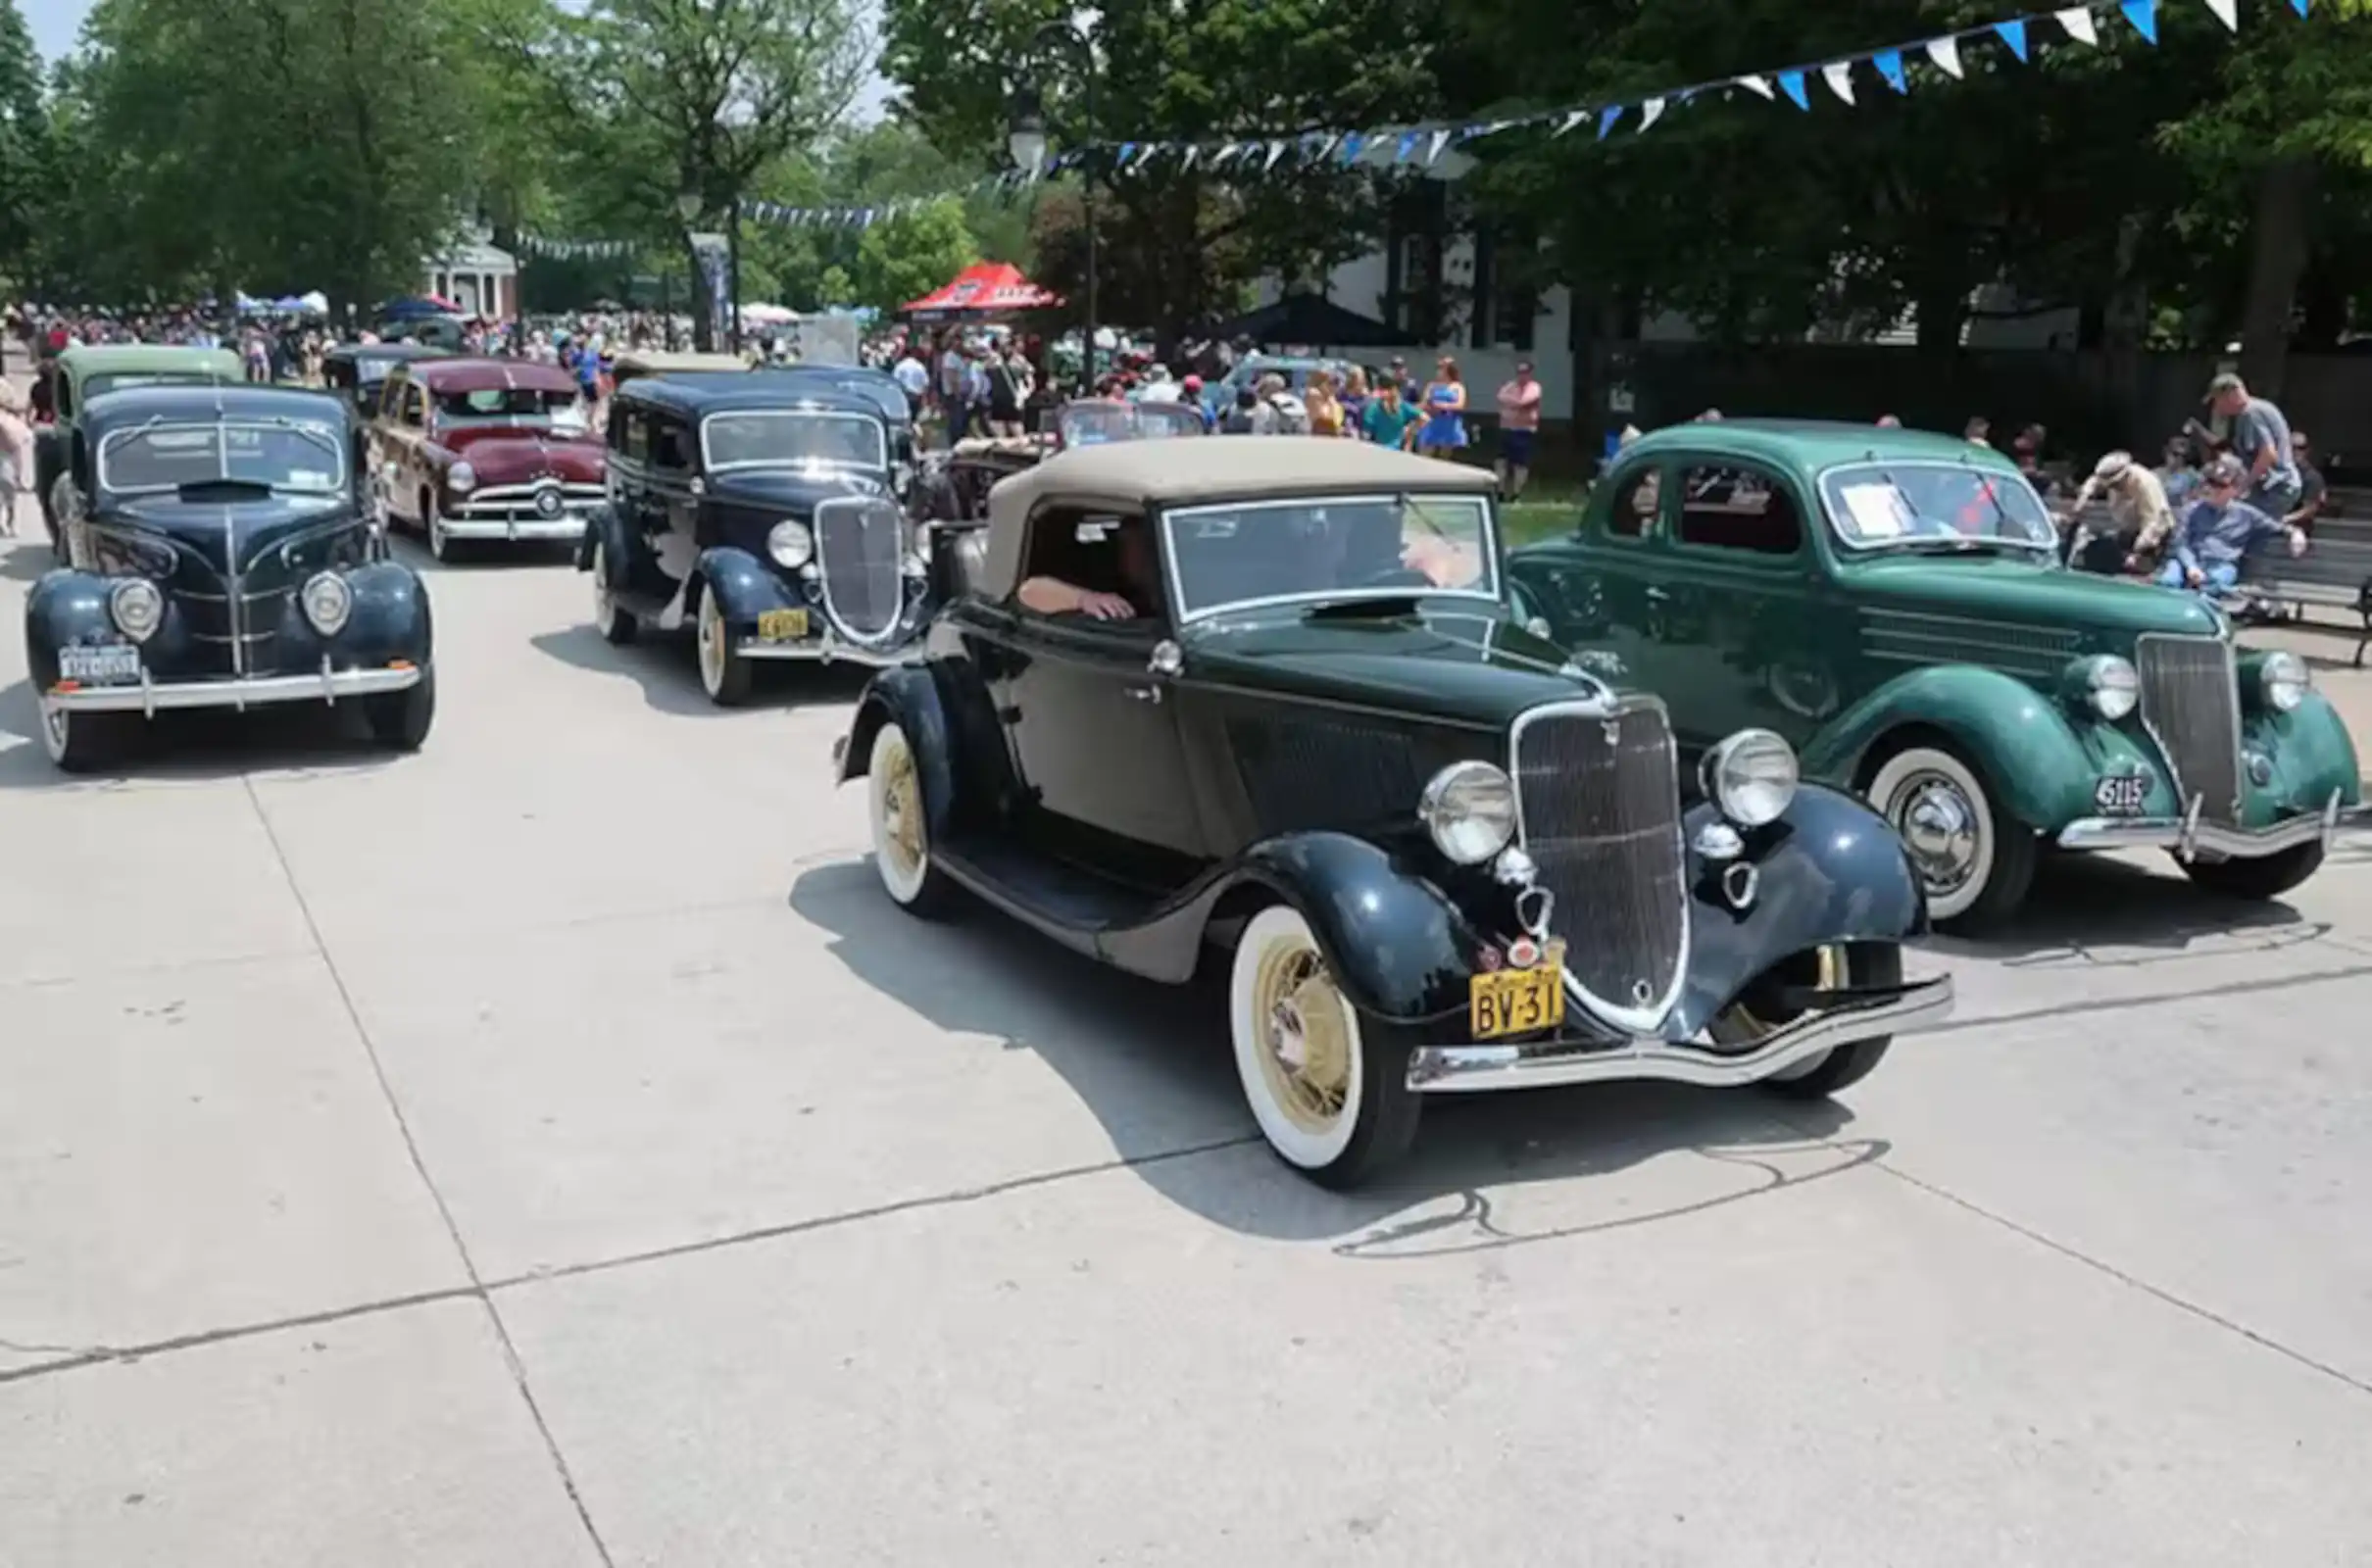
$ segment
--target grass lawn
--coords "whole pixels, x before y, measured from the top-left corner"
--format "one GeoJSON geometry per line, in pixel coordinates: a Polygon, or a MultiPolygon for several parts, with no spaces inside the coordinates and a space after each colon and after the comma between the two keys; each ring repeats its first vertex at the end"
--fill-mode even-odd
{"type": "Polygon", "coordinates": [[[1571,532],[1578,523],[1586,498],[1586,486],[1577,483],[1550,481],[1531,484],[1521,501],[1501,507],[1500,514],[1506,546],[1511,548],[1571,532]]]}

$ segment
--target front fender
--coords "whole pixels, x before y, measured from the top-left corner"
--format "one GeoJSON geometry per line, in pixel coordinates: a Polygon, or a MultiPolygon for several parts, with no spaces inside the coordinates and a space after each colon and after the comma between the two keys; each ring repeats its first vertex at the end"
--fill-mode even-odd
{"type": "Polygon", "coordinates": [[[107,607],[108,583],[98,575],[62,567],[49,570],[37,578],[27,596],[24,614],[29,682],[36,691],[46,691],[58,678],[57,649],[79,642],[113,642],[119,637],[107,607]]]}
{"type": "Polygon", "coordinates": [[[629,540],[623,523],[613,507],[604,504],[587,513],[587,526],[576,542],[575,563],[577,569],[588,571],[592,568],[594,550],[598,544],[603,552],[610,587],[615,590],[626,587],[626,574],[630,561],[629,540]]]}
{"type": "MultiPolygon", "coordinates": [[[[425,669],[433,662],[433,629],[430,600],[421,577],[408,565],[393,560],[371,563],[349,570],[346,575],[355,598],[349,623],[324,646],[339,662],[378,664],[404,659],[425,669]]],[[[289,611],[305,634],[312,632],[292,599],[289,611]]]]}
{"type": "MultiPolygon", "coordinates": [[[[1756,896],[1745,911],[1734,910],[1718,890],[1721,865],[1687,852],[1692,904],[1689,962],[1680,998],[1659,1031],[1666,1039],[1690,1039],[1759,975],[1792,955],[1839,942],[1901,942],[1923,933],[1928,923],[1924,894],[1901,840],[1881,817],[1857,801],[1836,790],[1807,784],[1778,821],[1745,835],[1747,857],[1757,868],[1756,896]]],[[[1719,818],[1714,807],[1701,804],[1685,819],[1686,842],[1693,847],[1700,829],[1719,818]]]]}
{"type": "Polygon", "coordinates": [[[1983,770],[2008,814],[2031,827],[2048,831],[2094,812],[2093,790],[2105,772],[2140,771],[2158,778],[2156,760],[2136,740],[2104,722],[2074,725],[2063,704],[2011,676],[1977,665],[1939,665],[1909,671],[1879,688],[1823,728],[1803,752],[1804,776],[1851,790],[1889,734],[1912,726],[1941,731],[1983,770]]]}
{"type": "Polygon", "coordinates": [[[772,567],[748,551],[730,546],[717,546],[704,551],[697,560],[696,573],[717,596],[725,620],[736,623],[752,621],[767,610],[806,608],[807,602],[777,575],[772,567]]]}
{"type": "MultiPolygon", "coordinates": [[[[2336,789],[2343,805],[2353,806],[2362,800],[2357,751],[2343,719],[2321,692],[2310,690],[2298,708],[2285,714],[2262,707],[2244,715],[2245,744],[2270,760],[2273,775],[2266,786],[2248,785],[2244,826],[2264,828],[2296,815],[2322,811],[2336,789]]],[[[2254,667],[2244,664],[2244,678],[2253,684],[2254,667]]]]}
{"type": "Polygon", "coordinates": [[[836,748],[835,783],[846,783],[868,774],[870,750],[884,721],[898,722],[916,755],[929,840],[938,844],[947,838],[955,803],[956,738],[934,679],[926,666],[907,665],[884,668],[869,680],[861,696],[848,738],[836,748]]]}

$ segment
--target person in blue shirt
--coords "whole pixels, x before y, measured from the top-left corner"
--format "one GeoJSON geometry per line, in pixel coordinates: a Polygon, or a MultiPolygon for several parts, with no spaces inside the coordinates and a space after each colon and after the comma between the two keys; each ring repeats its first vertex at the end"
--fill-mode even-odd
{"type": "Polygon", "coordinates": [[[2307,542],[2305,534],[2239,498],[2248,479],[2248,471],[2238,459],[2227,455],[2212,462],[2201,476],[2199,497],[2185,514],[2172,538],[2169,559],[2155,580],[2162,586],[2214,594],[2229,593],[2237,584],[2243,559],[2251,548],[2276,538],[2287,538],[2292,555],[2303,555],[2307,542]]]}

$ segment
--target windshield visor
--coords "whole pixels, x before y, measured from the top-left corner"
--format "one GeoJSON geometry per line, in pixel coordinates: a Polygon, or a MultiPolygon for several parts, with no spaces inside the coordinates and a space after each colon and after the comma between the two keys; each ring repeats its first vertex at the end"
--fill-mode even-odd
{"type": "Polygon", "coordinates": [[[2024,478],[1952,463],[1869,464],[1832,468],[1822,475],[1821,488],[1829,522],[1844,545],[1858,550],[1897,548],[1928,541],[1990,543],[2020,550],[2052,551],[2056,545],[2056,529],[2039,497],[2024,478]]]}
{"type": "Polygon", "coordinates": [[[345,456],[340,441],[324,426],[223,424],[155,425],[112,434],[102,444],[97,462],[100,488],[118,494],[173,491],[184,486],[226,481],[264,486],[275,491],[327,495],[337,492],[346,482],[345,456]]]}
{"type": "Polygon", "coordinates": [[[88,374],[82,381],[82,395],[87,400],[115,390],[152,386],[203,386],[222,384],[223,377],[206,372],[150,371],[88,374]]]}
{"type": "Polygon", "coordinates": [[[1181,621],[1249,606],[1407,598],[1412,593],[1449,593],[1496,602],[1499,596],[1492,514],[1483,498],[1467,496],[1357,496],[1198,507],[1168,512],[1163,518],[1181,621]]]}
{"type": "Polygon", "coordinates": [[[709,472],[757,466],[852,467],[879,470],[889,466],[881,421],[862,415],[816,411],[763,411],[712,416],[702,426],[704,466],[709,472]]]}

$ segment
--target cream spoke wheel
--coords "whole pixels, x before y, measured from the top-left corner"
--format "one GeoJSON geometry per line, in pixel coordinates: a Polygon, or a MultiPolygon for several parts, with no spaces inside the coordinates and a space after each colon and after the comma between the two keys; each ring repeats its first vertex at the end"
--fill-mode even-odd
{"type": "Polygon", "coordinates": [[[1247,1102],[1269,1147],[1288,1164],[1327,1185],[1348,1185],[1405,1150],[1415,1128],[1416,1102],[1406,1082],[1406,1056],[1369,1040],[1369,1031],[1391,1026],[1365,1018],[1343,989],[1305,915],[1290,906],[1275,904],[1247,920],[1232,957],[1229,991],[1230,1035],[1247,1102]]]}
{"type": "Polygon", "coordinates": [[[905,730],[894,721],[884,721],[874,735],[865,771],[874,866],[886,892],[899,906],[918,914],[930,914],[943,904],[946,892],[945,876],[937,870],[931,852],[926,803],[921,786],[921,769],[905,730]]]}

